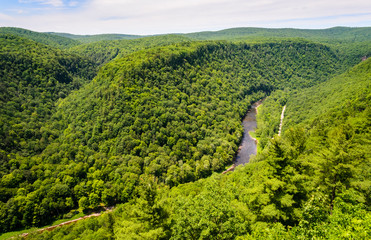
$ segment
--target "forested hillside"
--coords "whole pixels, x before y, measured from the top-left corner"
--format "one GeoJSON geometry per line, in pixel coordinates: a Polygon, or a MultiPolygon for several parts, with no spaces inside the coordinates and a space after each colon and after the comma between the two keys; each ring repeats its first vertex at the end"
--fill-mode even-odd
{"type": "Polygon", "coordinates": [[[1,217],[2,232],[19,227],[44,224],[54,217],[60,216],[73,208],[93,208],[101,204],[108,206],[135,198],[138,186],[143,177],[149,175],[170,186],[208,176],[214,171],[222,170],[225,165],[232,162],[242,134],[240,121],[252,102],[263,97],[275,89],[287,87],[297,88],[312,85],[325,80],[336,72],[338,60],[333,52],[325,46],[302,41],[285,41],[251,45],[214,42],[180,44],[138,52],[111,62],[104,66],[94,80],[58,103],[56,111],[45,123],[42,129],[54,133],[48,135],[48,146],[41,152],[23,154],[15,150],[8,161],[0,184],[8,194],[2,198],[1,217]]]}
{"type": "MultiPolygon", "coordinates": [[[[0,34],[0,120],[1,126],[0,131],[1,177],[13,171],[11,160],[15,155],[27,157],[41,152],[52,138],[55,137],[53,130],[48,130],[45,125],[47,120],[54,111],[56,102],[60,99],[65,98],[73,90],[77,90],[85,83],[92,79],[95,74],[95,65],[90,60],[71,54],[66,54],[61,51],[33,41],[10,35],[6,35],[0,34]]],[[[15,188],[6,190],[2,188],[1,200],[5,202],[9,195],[14,194],[15,188]]],[[[27,175],[23,175],[20,180],[27,175]]],[[[10,182],[10,187],[14,184],[10,182]]]]}
{"type": "Polygon", "coordinates": [[[319,119],[333,112],[333,109],[340,111],[346,110],[351,103],[362,102],[362,104],[367,104],[366,97],[370,90],[371,71],[369,68],[370,65],[363,62],[358,66],[350,69],[345,73],[314,87],[296,90],[275,91],[265,102],[264,107],[261,108],[258,117],[258,126],[257,134],[260,140],[260,146],[264,147],[270,138],[277,133],[280,121],[280,116],[284,105],[288,105],[286,110],[283,128],[288,129],[294,126],[307,124],[315,119],[319,119]]]}
{"type": "Polygon", "coordinates": [[[48,34],[31,31],[26,29],[9,27],[0,27],[0,33],[3,34],[9,34],[25,38],[54,47],[61,48],[66,48],[78,45],[80,44],[79,42],[71,39],[55,35],[48,34]]]}
{"type": "MultiPolygon", "coordinates": [[[[334,109],[340,112],[343,112],[353,104],[359,103],[366,106],[368,105],[367,98],[370,93],[371,83],[371,70],[370,59],[349,70],[345,73],[322,84],[316,87],[305,89],[301,91],[293,91],[287,99],[287,106],[289,110],[286,115],[285,124],[285,128],[287,128],[300,124],[306,123],[311,121],[315,118],[326,115],[334,109]]],[[[357,111],[358,107],[353,110],[357,111]]]]}
{"type": "Polygon", "coordinates": [[[104,41],[95,42],[74,47],[70,49],[71,52],[85,56],[90,58],[94,61],[99,65],[102,65],[110,61],[115,58],[121,58],[131,53],[138,51],[155,47],[160,46],[164,46],[177,43],[184,42],[189,42],[190,40],[185,37],[174,35],[165,35],[161,36],[146,37],[138,39],[130,40],[104,41]]]}
{"type": "Polygon", "coordinates": [[[256,28],[235,28],[212,32],[201,32],[186,34],[184,35],[190,38],[198,40],[231,40],[256,41],[260,42],[262,41],[292,38],[300,38],[328,45],[338,52],[343,61],[347,67],[353,66],[359,63],[364,56],[371,56],[371,28],[369,27],[358,28],[340,27],[333,27],[335,28],[313,30],[305,29],[294,29],[290,28],[282,29],[256,28]]]}
{"type": "Polygon", "coordinates": [[[97,35],[83,40],[95,42],[84,43],[74,40],[79,35],[40,33],[14,28],[0,28],[0,232],[43,226],[59,219],[115,206],[114,211],[42,234],[32,233],[27,239],[209,239],[216,237],[220,239],[320,239],[349,238],[368,239],[370,235],[371,215],[370,108],[371,59],[361,62],[361,57],[371,54],[370,28],[336,28],[320,30],[274,29],[245,28],[183,35],[165,35],[130,39],[96,41],[101,37],[111,39],[117,35],[97,35]],[[248,164],[226,174],[220,174],[233,163],[243,134],[241,122],[252,103],[264,99],[258,110],[256,135],[259,143],[259,154],[248,164]],[[277,136],[282,108],[286,105],[282,136],[277,136]],[[211,41],[206,39],[226,39],[234,41],[211,41]]]}
{"type": "Polygon", "coordinates": [[[7,33],[31,39],[37,42],[64,49],[73,47],[72,52],[89,57],[99,65],[104,64],[116,57],[122,57],[128,54],[142,49],[146,49],[157,46],[162,46],[180,42],[199,40],[223,40],[257,42],[263,43],[269,41],[271,42],[296,38],[306,39],[311,41],[328,45],[341,57],[345,68],[358,64],[364,56],[371,56],[371,31],[369,27],[357,28],[338,27],[319,30],[297,29],[276,29],[254,28],[235,28],[212,32],[201,32],[185,34],[172,34],[153,36],[145,36],[121,34],[76,35],[65,33],[56,33],[52,32],[46,33],[36,32],[20,28],[0,27],[0,33],[7,33]]]}
{"type": "Polygon", "coordinates": [[[72,238],[95,239],[208,239],[212,236],[222,239],[369,239],[371,219],[370,208],[371,170],[370,147],[370,80],[371,61],[367,60],[346,73],[318,86],[288,96],[288,113],[306,116],[306,109],[299,106],[311,105],[312,95],[316,95],[323,107],[328,106],[326,113],[314,114],[310,121],[305,121],[298,125],[291,123],[282,137],[274,136],[263,152],[250,163],[226,175],[216,174],[208,178],[177,186],[170,189],[155,177],[147,175],[141,178],[135,191],[137,198],[122,205],[112,213],[108,213],[99,218],[86,220],[70,226],[39,234],[31,235],[28,239],[68,239],[72,238]],[[335,106],[327,95],[329,89],[342,91],[342,103],[335,106]],[[355,86],[357,94],[353,95],[355,86]]]}

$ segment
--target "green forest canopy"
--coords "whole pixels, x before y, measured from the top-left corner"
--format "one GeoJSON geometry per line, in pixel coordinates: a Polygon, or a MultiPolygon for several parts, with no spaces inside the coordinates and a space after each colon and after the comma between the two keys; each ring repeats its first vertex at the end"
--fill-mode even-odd
{"type": "MultiPolygon", "coordinates": [[[[190,238],[189,233],[199,237],[219,234],[223,239],[249,235],[264,236],[266,232],[257,230],[262,223],[278,234],[299,236],[318,235],[341,218],[359,220],[359,216],[364,216],[358,227],[367,226],[367,211],[369,204],[369,172],[369,124],[369,93],[370,65],[368,61],[342,75],[325,82],[359,60],[360,53],[354,45],[335,45],[327,46],[302,40],[260,40],[255,43],[205,42],[193,42],[182,36],[160,36],[130,40],[106,41],[76,46],[67,51],[61,50],[12,35],[1,35],[1,87],[4,91],[0,99],[1,109],[1,181],[0,224],[4,232],[22,227],[41,226],[77,208],[81,210],[124,203],[114,214],[103,215],[112,223],[104,225],[101,220],[89,220],[82,231],[91,223],[98,232],[86,234],[102,234],[107,237],[131,236],[131,238],[190,238]],[[232,162],[242,135],[240,121],[251,103],[270,94],[258,118],[258,135],[265,143],[255,162],[224,178],[219,175],[178,187],[173,186],[209,176],[232,162]],[[272,138],[278,122],[264,115],[280,113],[282,105],[288,103],[287,130],[282,138],[272,138]],[[304,206],[319,207],[317,225],[303,224],[314,220],[306,218],[304,206]],[[311,110],[317,101],[326,112],[311,110]],[[335,212],[343,206],[357,210],[335,212]],[[282,226],[296,226],[296,230],[288,232],[282,226]],[[214,223],[208,213],[220,216],[214,223]],[[94,80],[89,82],[95,76],[97,64],[102,66],[94,80]],[[197,229],[193,228],[197,222],[205,222],[197,229]],[[333,173],[332,169],[339,169],[341,174],[333,173]],[[354,159],[354,166],[350,166],[349,159],[354,159]],[[349,195],[356,201],[348,202],[349,195]],[[334,98],[338,104],[330,104],[334,98]],[[334,97],[324,97],[332,93],[334,97]],[[336,205],[338,200],[344,205],[336,205]]],[[[70,230],[55,231],[56,239],[70,230]]],[[[39,34],[35,41],[45,41],[39,34]]],[[[369,47],[369,43],[364,40],[363,45],[369,47]]]]}
{"type": "MultiPolygon", "coordinates": [[[[301,102],[294,101],[286,108],[289,114],[294,107],[310,104],[311,91],[316,89],[324,108],[327,106],[327,114],[319,112],[308,121],[299,126],[295,125],[285,131],[282,137],[274,136],[265,150],[250,163],[227,175],[215,174],[211,177],[169,188],[155,178],[147,175],[140,180],[136,193],[138,197],[120,206],[112,213],[107,213],[96,219],[91,219],[63,228],[41,234],[31,235],[29,239],[65,239],[80,237],[88,239],[208,239],[212,236],[217,236],[221,239],[307,239],[313,238],[336,239],[368,239],[371,233],[369,227],[371,222],[370,205],[371,182],[369,141],[370,137],[370,108],[368,104],[370,100],[370,87],[369,82],[371,61],[368,60],[344,74],[331,79],[331,85],[326,82],[310,89],[305,93],[295,93],[287,97],[289,102],[292,98],[301,102]],[[344,97],[344,102],[340,105],[334,105],[325,95],[329,88],[340,88],[351,92],[354,85],[364,90],[353,96],[344,97]],[[344,79],[351,81],[349,88],[343,88],[344,79]],[[359,83],[354,79],[362,79],[359,83]]],[[[296,114],[306,115],[305,111],[295,110],[296,114]]],[[[263,103],[263,108],[270,107],[263,103]]]]}
{"type": "Polygon", "coordinates": [[[164,35],[160,36],[146,37],[132,40],[120,40],[110,41],[106,40],[104,41],[94,42],[73,47],[69,50],[73,53],[79,54],[90,58],[99,65],[102,65],[110,61],[115,58],[121,58],[125,56],[134,52],[159,46],[164,46],[182,42],[189,42],[190,40],[186,37],[175,35],[164,35]]]}
{"type": "Polygon", "coordinates": [[[0,27],[0,33],[3,34],[9,34],[25,38],[27,38],[36,42],[42,43],[48,45],[59,48],[67,48],[81,44],[79,42],[71,39],[55,35],[48,34],[31,31],[26,29],[10,27],[0,27]]]}

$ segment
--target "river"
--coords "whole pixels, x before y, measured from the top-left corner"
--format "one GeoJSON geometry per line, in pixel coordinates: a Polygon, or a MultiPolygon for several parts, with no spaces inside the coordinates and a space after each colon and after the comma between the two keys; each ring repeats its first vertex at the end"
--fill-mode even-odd
{"type": "Polygon", "coordinates": [[[250,110],[247,113],[242,123],[244,131],[243,138],[236,157],[235,162],[235,166],[243,164],[248,163],[251,155],[256,155],[257,151],[257,141],[250,136],[249,131],[253,131],[256,129],[257,125],[256,121],[257,107],[261,104],[261,100],[252,105],[250,110]]]}

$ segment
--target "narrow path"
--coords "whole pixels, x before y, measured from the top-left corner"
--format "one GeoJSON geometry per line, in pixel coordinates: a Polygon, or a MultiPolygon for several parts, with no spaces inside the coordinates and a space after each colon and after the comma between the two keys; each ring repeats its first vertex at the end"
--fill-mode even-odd
{"type": "MultiPolygon", "coordinates": [[[[50,231],[58,227],[71,224],[72,223],[78,222],[78,221],[92,217],[96,217],[101,215],[102,214],[107,212],[111,212],[113,209],[113,207],[109,207],[111,208],[105,208],[105,211],[99,212],[100,213],[95,213],[76,219],[68,221],[55,225],[40,229],[36,230],[36,232],[41,233],[45,231],[50,231]]],[[[24,233],[20,235],[18,236],[20,237],[25,237],[29,235],[31,233],[24,233]]]]}
{"type": "Polygon", "coordinates": [[[280,124],[278,134],[280,137],[281,133],[283,123],[284,115],[284,114],[286,107],[286,105],[285,105],[282,110],[281,116],[280,119],[280,124]]]}

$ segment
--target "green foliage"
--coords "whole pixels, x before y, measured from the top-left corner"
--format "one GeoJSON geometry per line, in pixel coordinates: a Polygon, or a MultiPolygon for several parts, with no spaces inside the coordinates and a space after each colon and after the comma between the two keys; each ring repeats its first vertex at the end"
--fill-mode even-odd
{"type": "Polygon", "coordinates": [[[68,48],[74,46],[76,46],[80,44],[79,42],[65,37],[43,33],[36,32],[20,28],[8,27],[0,27],[0,34],[9,34],[14,35],[20,37],[29,39],[39,43],[45,44],[53,47],[60,48],[68,48]]]}
{"type": "Polygon", "coordinates": [[[233,202],[234,198],[233,194],[225,189],[221,188],[214,182],[207,182],[205,187],[200,193],[195,196],[190,195],[180,196],[172,196],[176,199],[173,204],[172,209],[171,239],[210,239],[211,236],[216,236],[220,239],[233,239],[237,236],[246,232],[245,215],[241,210],[238,205],[234,206],[233,202]]]}
{"type": "Polygon", "coordinates": [[[302,123],[306,123],[319,116],[328,114],[331,109],[335,108],[339,111],[345,109],[348,111],[358,111],[365,107],[367,95],[370,88],[370,81],[371,76],[370,69],[370,59],[369,59],[344,73],[316,87],[305,89],[301,91],[294,91],[290,93],[291,97],[287,101],[287,112],[285,118],[285,123],[284,128],[287,127],[302,123]],[[355,110],[349,109],[350,105],[355,103],[359,103],[359,106],[355,105],[355,110]]]}
{"type": "Polygon", "coordinates": [[[77,46],[70,49],[71,52],[90,58],[99,65],[102,65],[116,58],[121,58],[134,52],[159,46],[164,46],[176,43],[183,42],[189,42],[188,38],[177,35],[162,35],[160,36],[145,37],[138,39],[131,40],[101,41],[95,41],[91,43],[77,46]]]}
{"type": "Polygon", "coordinates": [[[135,201],[125,204],[118,209],[115,213],[119,216],[114,227],[115,231],[115,239],[163,239],[167,236],[166,225],[167,212],[163,208],[157,201],[158,199],[158,189],[160,185],[152,178],[148,176],[144,176],[139,183],[136,193],[137,197],[135,201]]]}
{"type": "MultiPolygon", "coordinates": [[[[275,135],[265,150],[246,166],[237,168],[234,172],[224,175],[215,174],[208,178],[177,186],[169,189],[162,183],[147,177],[142,178],[136,192],[137,197],[120,207],[115,213],[114,238],[139,239],[208,239],[212,238],[227,239],[368,239],[370,235],[370,150],[369,143],[370,131],[369,124],[370,110],[369,105],[369,81],[356,81],[351,84],[366,90],[345,101],[344,106],[336,106],[322,98],[322,104],[328,107],[327,112],[316,116],[302,124],[292,126],[280,137],[275,135]]],[[[361,79],[369,74],[370,60],[350,70],[346,75],[348,80],[354,78],[361,79]]],[[[343,74],[331,80],[333,89],[341,89],[343,74]]],[[[322,92],[327,90],[329,81],[315,87],[319,98],[322,92]]],[[[286,100],[301,99],[296,95],[285,95],[286,100]]],[[[305,101],[295,101],[290,106],[310,103],[305,101]]],[[[297,111],[298,114],[306,112],[297,111]]]]}
{"type": "Polygon", "coordinates": [[[346,27],[333,27],[335,28],[313,30],[305,29],[288,29],[290,28],[280,29],[254,28],[235,28],[212,32],[201,32],[186,34],[184,35],[190,38],[197,40],[225,40],[257,42],[273,41],[296,38],[304,39],[328,45],[342,58],[344,69],[351,67],[359,63],[364,56],[371,57],[371,28],[369,27],[354,28],[346,27]]]}
{"type": "MultiPolygon", "coordinates": [[[[281,182],[276,181],[274,186],[282,186],[283,184],[294,183],[294,191],[297,195],[302,188],[301,197],[295,203],[299,200],[306,202],[303,208],[299,208],[298,214],[299,225],[288,231],[273,233],[273,237],[284,236],[295,239],[321,238],[330,239],[352,239],[356,238],[367,239],[370,233],[369,227],[366,227],[369,221],[370,195],[370,145],[369,141],[370,135],[370,109],[367,103],[370,99],[370,71],[371,61],[368,60],[345,73],[315,87],[289,93],[283,99],[288,103],[287,113],[286,130],[282,139],[275,137],[266,148],[261,155],[256,158],[257,164],[263,164],[265,170],[274,163],[270,180],[275,179],[283,173],[286,179],[281,182]],[[286,165],[285,156],[292,156],[294,161],[286,165]],[[295,167],[297,172],[291,180],[287,178],[295,167]],[[303,127],[298,131],[297,125],[303,127]],[[285,168],[291,168],[289,173],[285,168]],[[302,178],[304,181],[296,182],[302,178]]],[[[282,99],[274,94],[263,103],[262,108],[266,112],[259,110],[259,114],[267,114],[268,110],[275,109],[276,105],[281,106],[282,99]]],[[[279,197],[275,196],[270,200],[274,205],[267,205],[268,195],[262,203],[270,207],[258,215],[258,219],[266,215],[266,211],[272,216],[279,216],[279,204],[275,203],[279,197]]],[[[261,230],[254,230],[249,237],[261,239],[261,230]]],[[[248,178],[254,183],[265,184],[260,175],[258,179],[248,178]]],[[[267,187],[261,187],[259,196],[261,200],[266,191],[267,187]]],[[[276,230],[277,226],[268,226],[269,234],[276,230]]],[[[262,126],[268,126],[264,118],[262,126]]],[[[278,194],[284,194],[281,189],[278,194]]],[[[286,214],[291,212],[285,209],[286,214]]]]}
{"type": "Polygon", "coordinates": [[[317,238],[326,239],[369,239],[371,232],[370,228],[371,218],[371,214],[364,205],[356,202],[353,198],[357,198],[354,192],[350,191],[345,191],[341,196],[336,198],[333,211],[331,215],[326,215],[323,213],[317,213],[322,210],[313,202],[306,206],[306,210],[311,209],[312,214],[310,220],[306,217],[295,227],[290,232],[292,238],[299,239],[317,238]],[[319,215],[321,218],[314,217],[319,215]],[[313,212],[316,207],[317,209],[313,212]]]}
{"type": "Polygon", "coordinates": [[[268,144],[270,139],[279,132],[280,119],[283,107],[286,103],[288,94],[289,94],[286,88],[285,91],[279,90],[274,92],[268,97],[264,100],[264,104],[260,105],[258,109],[258,113],[256,117],[257,123],[256,135],[259,139],[259,143],[258,146],[259,150],[263,150],[268,144]]]}
{"type": "Polygon", "coordinates": [[[64,98],[72,91],[79,88],[94,76],[94,64],[88,60],[72,54],[66,54],[57,49],[52,48],[29,40],[9,35],[0,35],[0,63],[1,67],[0,72],[0,118],[1,128],[0,132],[1,168],[3,168],[10,163],[15,167],[20,163],[16,160],[7,162],[10,153],[20,155],[19,162],[22,158],[36,153],[40,153],[52,138],[56,137],[52,129],[48,129],[44,122],[50,117],[54,109],[54,105],[59,99],[64,98]]]}
{"type": "Polygon", "coordinates": [[[39,151],[31,152],[27,150],[25,155],[15,148],[11,148],[14,154],[8,156],[0,186],[6,189],[7,195],[4,199],[3,231],[23,226],[39,225],[74,208],[94,208],[103,203],[109,205],[127,201],[133,198],[142,174],[152,175],[170,186],[195,180],[209,175],[214,171],[222,171],[225,165],[233,161],[242,133],[240,122],[251,103],[261,98],[275,88],[308,86],[322,81],[336,69],[337,58],[327,47],[306,42],[289,41],[276,43],[267,43],[252,45],[217,42],[187,43],[141,51],[105,65],[94,80],[79,90],[58,101],[56,111],[52,111],[52,117],[44,120],[47,124],[46,130],[52,133],[39,151]],[[29,205],[23,200],[32,196],[29,205]],[[317,64],[318,58],[323,60],[321,64],[317,64]],[[25,207],[30,209],[26,212],[22,211],[25,207]]]}
{"type": "Polygon", "coordinates": [[[94,76],[94,64],[88,60],[72,54],[66,54],[56,49],[25,39],[9,35],[0,35],[0,116],[0,149],[1,155],[0,164],[1,190],[2,231],[9,228],[13,229],[23,226],[39,226],[49,220],[51,215],[60,214],[75,205],[71,198],[68,185],[57,183],[53,186],[45,186],[47,181],[42,184],[40,177],[43,172],[42,168],[34,167],[38,160],[32,160],[28,157],[40,153],[57,135],[53,128],[47,125],[46,123],[55,109],[55,104],[58,100],[67,96],[71,91],[76,90],[94,76]],[[38,191],[33,191],[35,186],[38,191]],[[14,211],[19,211],[16,215],[14,211]]]}
{"type": "Polygon", "coordinates": [[[52,231],[43,231],[41,234],[35,231],[27,236],[27,239],[64,240],[75,239],[79,239],[90,240],[88,239],[106,240],[115,239],[113,231],[114,217],[111,213],[106,213],[98,217],[91,217],[87,219],[61,227],[56,228],[52,231]]]}
{"type": "MultiPolygon", "coordinates": [[[[325,81],[349,65],[328,47],[302,40],[262,41],[254,44],[219,42],[192,42],[179,36],[165,36],[82,45],[70,50],[84,54],[92,53],[99,64],[110,62],[101,67],[95,79],[89,82],[94,74],[94,67],[89,60],[25,39],[8,35],[1,35],[1,93],[0,206],[0,222],[1,232],[24,227],[41,226],[78,208],[82,211],[121,203],[114,212],[42,233],[32,233],[29,239],[262,239],[353,238],[367,239],[369,234],[371,189],[370,154],[370,59],[332,80],[325,81]],[[259,110],[257,134],[265,148],[249,164],[225,175],[214,173],[222,170],[233,161],[242,135],[241,121],[251,103],[269,95],[259,110]],[[283,105],[287,105],[283,135],[274,137],[283,105]]],[[[346,29],[333,29],[333,34],[345,35],[346,29]]]]}

